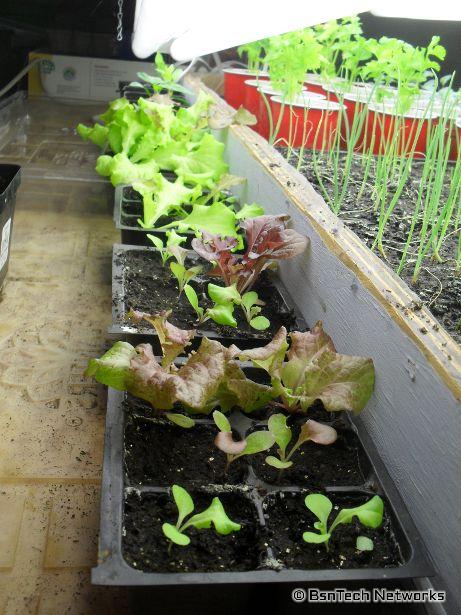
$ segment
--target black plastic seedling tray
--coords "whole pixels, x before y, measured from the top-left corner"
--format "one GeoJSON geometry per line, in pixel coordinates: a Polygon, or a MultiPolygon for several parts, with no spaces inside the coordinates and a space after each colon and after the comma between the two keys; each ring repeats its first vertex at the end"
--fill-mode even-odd
{"type": "MultiPolygon", "coordinates": [[[[161,231],[157,229],[148,229],[141,227],[138,223],[138,219],[142,218],[143,214],[142,197],[138,194],[133,195],[133,189],[129,186],[118,186],[115,190],[114,215],[114,220],[117,230],[120,231],[122,244],[145,246],[151,247],[153,245],[146,234],[158,235],[165,242],[167,238],[165,231],[161,231]]],[[[181,231],[181,235],[187,238],[184,247],[190,248],[192,239],[197,235],[190,231],[181,231]]],[[[165,225],[172,221],[171,218],[164,217],[158,220],[158,227],[165,225]]],[[[165,177],[171,181],[175,181],[176,175],[164,173],[165,177]]]]}
{"type": "MultiPolygon", "coordinates": [[[[136,344],[147,342],[152,343],[155,353],[161,352],[154,329],[141,323],[134,325],[126,320],[126,315],[130,308],[143,310],[140,305],[126,305],[126,271],[120,261],[123,254],[132,251],[141,251],[153,254],[158,253],[157,248],[131,245],[114,244],[113,248],[112,271],[112,325],[109,329],[109,333],[117,340],[121,339],[136,344]]],[[[269,342],[275,333],[267,331],[248,333],[243,337],[235,335],[231,327],[226,327],[226,333],[222,334],[216,331],[207,329],[207,321],[201,326],[197,327],[197,334],[192,343],[193,348],[198,346],[202,337],[220,341],[228,345],[234,344],[241,348],[247,348],[260,346],[269,342]]],[[[272,274],[269,278],[274,300],[279,307],[279,314],[289,326],[290,330],[304,331],[307,327],[306,323],[299,311],[292,301],[278,275],[272,274]]],[[[205,263],[191,250],[189,264],[205,263]]],[[[192,319],[188,326],[183,328],[193,329],[194,322],[192,319]]],[[[268,312],[267,315],[271,321],[274,315],[268,312]]],[[[220,284],[220,279],[216,277],[216,283],[220,284]]],[[[257,284],[254,290],[258,290],[257,284]]]]}
{"type": "MultiPolygon", "coordinates": [[[[157,227],[149,229],[141,227],[138,223],[138,219],[142,218],[143,212],[142,197],[129,186],[118,186],[115,190],[114,213],[114,220],[117,230],[121,232],[121,244],[147,246],[151,247],[153,245],[146,234],[158,235],[165,242],[167,238],[165,231],[159,230],[159,227],[164,226],[172,222],[173,218],[167,217],[163,217],[158,220],[157,227]]],[[[179,231],[182,236],[186,237],[186,241],[182,246],[190,249],[192,240],[197,236],[194,231],[179,231]]],[[[176,178],[175,173],[164,172],[163,174],[169,181],[174,182],[176,178]]],[[[190,206],[185,206],[186,212],[190,206]]],[[[229,192],[228,196],[232,196],[229,192]]]]}
{"type": "MultiPolygon", "coordinates": [[[[428,558],[423,542],[372,443],[360,422],[351,422],[349,417],[334,418],[334,425],[338,429],[338,422],[357,439],[364,481],[356,485],[324,485],[322,489],[312,489],[328,494],[331,499],[362,495],[367,499],[377,493],[384,499],[385,517],[397,545],[400,564],[391,567],[302,569],[287,568],[277,560],[271,546],[270,532],[264,544],[264,555],[253,568],[242,571],[198,572],[155,572],[142,570],[152,565],[142,562],[155,560],[155,551],[149,554],[149,560],[141,550],[137,559],[129,564],[124,554],[132,552],[133,535],[129,517],[133,501],[154,501],[160,497],[173,499],[167,486],[130,477],[130,459],[125,446],[126,430],[134,416],[124,411],[128,398],[125,393],[109,389],[106,422],[105,445],[101,501],[101,518],[98,566],[92,570],[92,583],[101,585],[154,586],[208,584],[305,583],[318,583],[331,582],[341,585],[356,581],[378,582],[382,583],[400,579],[433,576],[434,570],[428,558]]],[[[206,492],[210,500],[214,495],[239,494],[254,508],[254,517],[259,528],[259,547],[270,523],[270,514],[265,503],[272,498],[302,497],[310,491],[298,484],[280,486],[266,483],[257,478],[250,458],[240,485],[210,483],[197,488],[181,479],[180,472],[174,482],[187,488],[192,494],[206,492]]],[[[233,428],[241,437],[256,424],[261,429],[261,422],[234,410],[230,416],[233,428]]],[[[131,398],[135,408],[141,408],[141,420],[145,420],[148,404],[131,398]]],[[[209,417],[196,421],[201,425],[211,424],[209,417]]],[[[165,549],[166,541],[154,549],[165,549]]],[[[144,529],[150,533],[151,526],[148,522],[144,529]]],[[[188,455],[185,449],[183,458],[186,464],[188,455]]],[[[163,464],[171,463],[167,455],[163,464]]],[[[213,456],[223,454],[215,449],[213,456]]],[[[149,420],[152,429],[158,428],[149,420]]],[[[150,447],[156,447],[153,440],[150,447]]],[[[175,522],[169,518],[164,521],[175,522]]]]}
{"type": "Polygon", "coordinates": [[[2,287],[8,270],[10,246],[17,190],[20,184],[21,176],[21,166],[10,164],[0,164],[0,291],[2,287]]]}

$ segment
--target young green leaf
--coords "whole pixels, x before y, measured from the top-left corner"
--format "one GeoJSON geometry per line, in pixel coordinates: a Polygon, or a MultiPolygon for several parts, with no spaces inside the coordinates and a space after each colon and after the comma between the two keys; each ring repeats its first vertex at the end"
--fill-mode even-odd
{"type": "Polygon", "coordinates": [[[251,327],[255,329],[260,331],[268,329],[270,326],[270,322],[266,317],[262,316],[258,316],[256,317],[251,319],[249,323],[251,327]]]}
{"type": "Polygon", "coordinates": [[[332,502],[325,496],[321,494],[309,494],[305,499],[305,504],[308,509],[318,518],[322,526],[323,533],[327,534],[327,526],[328,518],[330,514],[333,507],[332,502]]]}
{"type": "Polygon", "coordinates": [[[186,283],[183,290],[189,302],[197,314],[200,323],[204,321],[204,310],[201,306],[200,308],[197,294],[194,288],[186,283]]]}
{"type": "Polygon", "coordinates": [[[223,287],[210,283],[208,285],[208,293],[210,297],[215,304],[226,304],[229,302],[239,304],[241,300],[241,297],[236,288],[235,284],[230,285],[232,286],[223,287]]]}
{"type": "Polygon", "coordinates": [[[293,461],[283,461],[280,459],[276,457],[272,456],[267,456],[265,459],[265,463],[279,470],[283,470],[287,469],[293,465],[293,461]]]}
{"type": "Polygon", "coordinates": [[[183,428],[190,428],[195,425],[195,421],[191,418],[183,414],[177,413],[168,413],[168,412],[164,414],[171,422],[183,428]]]}
{"type": "Polygon", "coordinates": [[[216,425],[221,432],[231,432],[232,430],[230,423],[226,416],[221,412],[217,410],[216,409],[213,413],[213,419],[216,425]]]}
{"type": "Polygon", "coordinates": [[[177,527],[179,528],[181,524],[185,517],[192,513],[194,509],[194,504],[192,499],[188,492],[183,488],[178,485],[172,485],[172,492],[174,500],[178,509],[178,516],[177,527]]]}
{"type": "Polygon", "coordinates": [[[204,511],[195,515],[188,520],[182,529],[184,530],[191,525],[198,529],[208,529],[213,524],[217,533],[221,535],[227,535],[235,531],[239,531],[241,529],[241,525],[232,521],[227,515],[221,502],[218,497],[214,497],[209,507],[204,511]]]}
{"type": "MultiPolygon", "coordinates": [[[[162,254],[164,247],[164,246],[163,242],[161,238],[155,235],[150,234],[146,234],[147,237],[162,254]]],[[[163,258],[163,253],[162,256],[163,258]]]]}
{"type": "Polygon", "coordinates": [[[374,549],[374,545],[373,541],[369,538],[365,536],[358,536],[356,540],[356,549],[360,551],[371,551],[374,549]]]}
{"type": "Polygon", "coordinates": [[[190,544],[190,538],[186,535],[180,532],[176,527],[169,523],[164,523],[162,526],[162,530],[164,534],[170,541],[179,546],[186,546],[190,544]]]}
{"type": "Polygon", "coordinates": [[[354,508],[340,510],[330,529],[331,533],[338,524],[347,524],[351,523],[354,517],[357,517],[362,524],[367,527],[376,528],[382,524],[384,506],[383,501],[380,497],[376,495],[362,505],[354,508]]]}
{"type": "Polygon", "coordinates": [[[256,203],[250,204],[244,204],[236,213],[236,218],[239,220],[243,220],[248,218],[252,218],[264,215],[264,208],[256,203]]]}
{"type": "Polygon", "coordinates": [[[233,302],[226,305],[222,304],[218,304],[211,308],[206,311],[207,315],[214,321],[218,324],[233,327],[237,327],[237,321],[233,316],[234,306],[233,302]]]}
{"type": "Polygon", "coordinates": [[[262,452],[267,450],[272,447],[275,441],[274,436],[268,431],[262,430],[251,432],[246,438],[246,446],[241,455],[250,455],[262,452]]]}
{"type": "Polygon", "coordinates": [[[273,436],[276,443],[279,448],[282,458],[284,458],[286,453],[286,448],[292,437],[292,433],[290,428],[286,424],[287,417],[280,413],[270,416],[268,423],[268,429],[273,436]]]}
{"type": "Polygon", "coordinates": [[[330,533],[321,534],[305,531],[302,536],[304,541],[309,543],[318,544],[324,543],[328,541],[331,535],[330,533]]]}

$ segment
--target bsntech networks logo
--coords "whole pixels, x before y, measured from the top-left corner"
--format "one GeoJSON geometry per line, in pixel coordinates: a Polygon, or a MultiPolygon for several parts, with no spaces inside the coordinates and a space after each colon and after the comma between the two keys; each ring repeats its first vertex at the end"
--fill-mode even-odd
{"type": "Polygon", "coordinates": [[[334,603],[433,603],[444,602],[446,598],[446,591],[437,591],[432,589],[426,590],[408,590],[398,589],[376,588],[370,590],[363,588],[352,590],[344,588],[338,588],[331,590],[323,590],[319,588],[309,588],[305,590],[301,588],[297,588],[292,591],[292,601],[299,603],[305,602],[318,604],[319,603],[325,603],[329,604],[334,603]]]}

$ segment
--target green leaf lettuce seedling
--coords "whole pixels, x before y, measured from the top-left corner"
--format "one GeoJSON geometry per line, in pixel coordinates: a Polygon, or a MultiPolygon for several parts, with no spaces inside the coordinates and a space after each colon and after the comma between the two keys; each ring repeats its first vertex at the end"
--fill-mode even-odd
{"type": "Polygon", "coordinates": [[[189,517],[194,510],[195,506],[191,497],[185,489],[177,485],[173,485],[172,490],[173,497],[178,510],[178,518],[176,524],[164,523],[162,526],[162,530],[165,536],[171,541],[169,551],[171,550],[172,543],[181,546],[186,546],[190,544],[190,539],[185,532],[188,528],[193,527],[197,529],[208,529],[213,525],[217,533],[221,535],[226,535],[241,530],[241,525],[232,521],[227,515],[221,502],[218,497],[213,498],[209,507],[202,512],[189,517]]]}

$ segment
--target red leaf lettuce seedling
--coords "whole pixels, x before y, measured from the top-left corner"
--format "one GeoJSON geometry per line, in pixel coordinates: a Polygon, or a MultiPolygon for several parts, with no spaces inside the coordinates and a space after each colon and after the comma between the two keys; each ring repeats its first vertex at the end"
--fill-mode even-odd
{"type": "Polygon", "coordinates": [[[134,320],[146,320],[156,328],[163,353],[161,364],[157,361],[150,344],[140,344],[136,348],[126,342],[118,341],[100,359],[91,359],[85,374],[114,389],[126,391],[150,403],[157,410],[171,410],[178,401],[187,410],[198,413],[208,413],[217,406],[228,410],[234,406],[238,406],[248,412],[266,405],[271,396],[270,387],[249,380],[234,359],[239,351],[235,346],[227,348],[216,341],[203,338],[197,351],[191,352],[181,366],[177,367],[173,362],[184,350],[194,335],[196,331],[185,331],[177,328],[166,320],[168,313],[152,315],[132,311],[130,315],[134,320]]]}
{"type": "Polygon", "coordinates": [[[297,440],[288,453],[286,451],[288,445],[292,439],[292,430],[286,424],[287,417],[282,414],[273,414],[268,421],[268,428],[278,446],[277,450],[279,457],[269,456],[265,459],[267,464],[282,471],[292,466],[293,462],[291,458],[301,445],[308,441],[312,441],[318,444],[327,445],[334,443],[337,438],[337,433],[335,429],[330,426],[322,424],[310,419],[305,422],[302,426],[297,440]]]}
{"type": "Polygon", "coordinates": [[[226,454],[226,459],[225,474],[230,464],[242,456],[255,454],[270,449],[273,445],[275,441],[273,434],[268,431],[264,430],[255,431],[251,433],[242,441],[234,441],[230,423],[224,414],[217,410],[213,411],[213,419],[219,431],[215,439],[215,444],[217,448],[226,454]]]}
{"type": "Polygon", "coordinates": [[[242,351],[239,356],[243,360],[251,360],[254,365],[267,371],[271,377],[274,397],[279,397],[280,403],[288,412],[305,411],[317,400],[321,400],[327,411],[352,411],[357,413],[363,410],[374,389],[374,367],[371,358],[343,355],[337,353],[332,340],[324,331],[320,320],[309,332],[290,332],[291,346],[287,341],[287,331],[283,326],[270,343],[263,347],[242,351]]]}
{"type": "Polygon", "coordinates": [[[169,553],[173,543],[180,546],[186,546],[190,544],[190,539],[185,532],[188,528],[193,527],[200,529],[208,529],[213,525],[217,533],[221,535],[226,535],[241,530],[241,525],[232,521],[227,515],[221,502],[218,497],[214,497],[209,507],[205,510],[186,519],[194,510],[194,504],[192,499],[188,492],[183,488],[177,485],[173,485],[172,490],[174,500],[178,509],[178,518],[176,524],[164,523],[162,527],[163,534],[170,540],[169,553]]]}
{"type": "Polygon", "coordinates": [[[245,234],[246,249],[243,255],[234,254],[234,250],[239,247],[235,237],[227,236],[222,240],[219,234],[214,235],[210,233],[205,225],[202,232],[202,239],[195,238],[192,242],[192,247],[201,257],[215,265],[213,273],[223,276],[226,287],[235,284],[240,295],[252,287],[263,270],[269,267],[274,261],[290,259],[304,252],[309,240],[295,231],[285,227],[290,216],[284,215],[273,216],[269,215],[263,215],[240,221],[245,234]]]}
{"type": "MultiPolygon", "coordinates": [[[[384,504],[380,496],[375,495],[368,501],[362,505],[354,508],[345,508],[340,510],[332,524],[328,527],[328,519],[333,507],[331,500],[327,497],[321,494],[311,494],[305,497],[305,505],[318,519],[314,526],[318,533],[312,532],[303,532],[303,541],[316,544],[324,543],[327,551],[329,550],[329,540],[334,530],[341,524],[350,524],[356,516],[365,527],[377,528],[382,524],[384,504]]],[[[359,537],[361,540],[357,540],[356,546],[360,550],[370,550],[370,539],[362,540],[366,537],[359,537]]]]}

